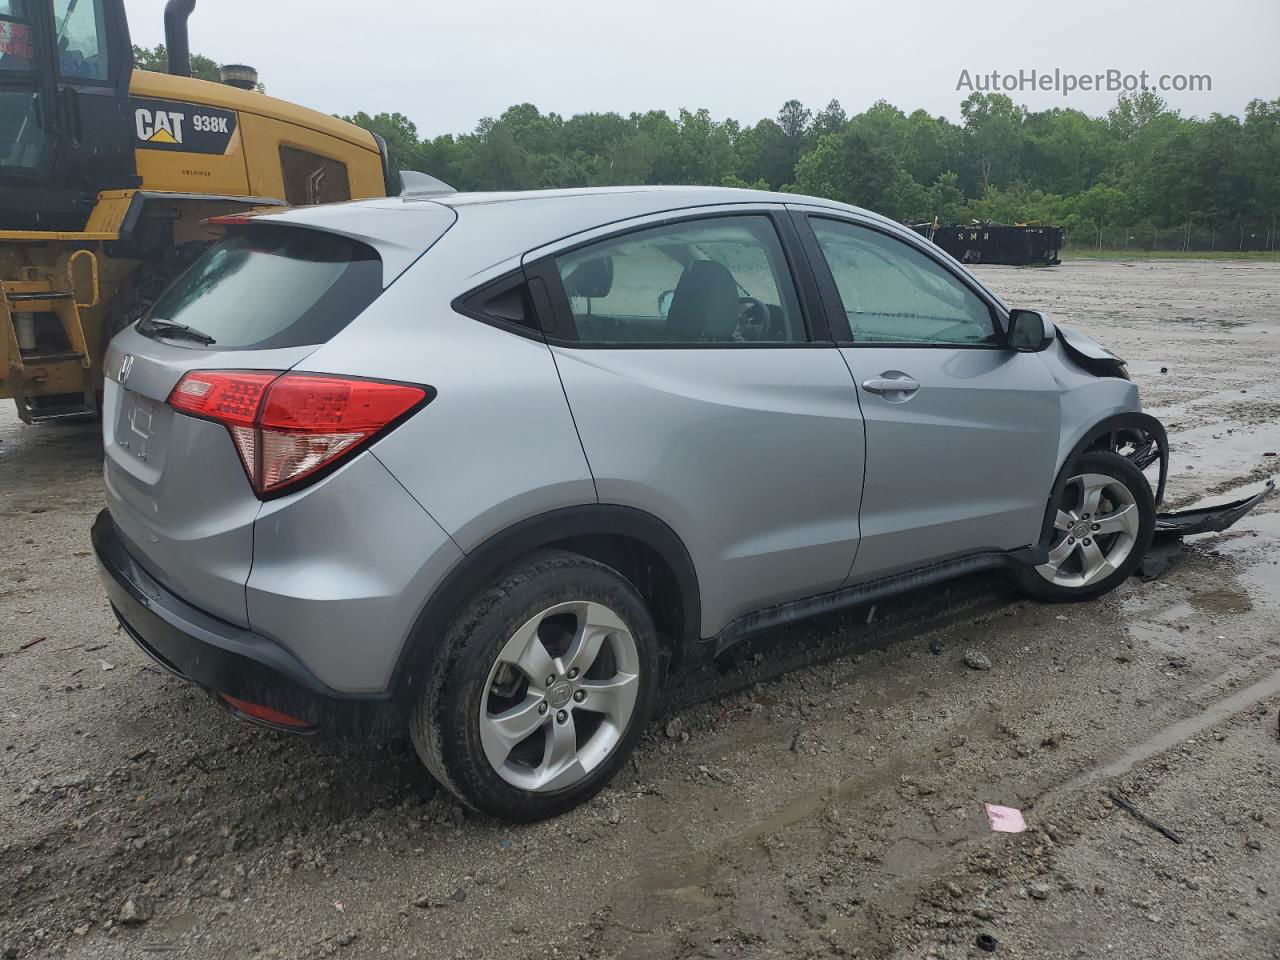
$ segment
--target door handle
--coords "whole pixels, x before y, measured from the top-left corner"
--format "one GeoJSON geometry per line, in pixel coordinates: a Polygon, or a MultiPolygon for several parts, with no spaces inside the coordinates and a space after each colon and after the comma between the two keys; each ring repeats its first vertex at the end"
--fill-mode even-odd
{"type": "Polygon", "coordinates": [[[909,377],[903,376],[901,377],[887,377],[867,379],[862,384],[863,389],[873,394],[891,394],[895,393],[908,394],[913,394],[921,388],[919,382],[909,377]]]}

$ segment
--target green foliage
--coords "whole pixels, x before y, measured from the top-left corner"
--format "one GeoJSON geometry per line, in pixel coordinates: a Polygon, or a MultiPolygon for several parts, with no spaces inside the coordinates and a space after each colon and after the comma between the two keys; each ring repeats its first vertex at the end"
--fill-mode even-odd
{"type": "MultiPolygon", "coordinates": [[[[633,113],[543,114],[533,104],[515,104],[496,118],[483,118],[473,132],[425,139],[402,113],[358,113],[343,118],[385,138],[394,168],[425,171],[463,190],[496,190],[632,184],[705,184],[820,195],[859,205],[907,222],[1042,221],[1062,224],[1076,245],[1192,249],[1279,249],[1280,184],[1280,100],[1249,102],[1243,119],[1215,114],[1206,119],[1183,118],[1152,91],[1123,95],[1104,118],[1061,107],[1033,113],[1001,94],[972,93],[961,105],[961,125],[919,109],[909,114],[883,100],[851,118],[836,99],[815,113],[793,98],[775,116],[744,127],[732,119],[715,120],[706,109],[633,113]]],[[[164,71],[168,62],[164,46],[133,49],[140,69],[164,71]]],[[[205,56],[192,54],[193,76],[217,82],[219,65],[205,56]]]]}
{"type": "MultiPolygon", "coordinates": [[[[134,45],[133,49],[135,68],[157,72],[167,72],[168,66],[167,50],[163,44],[159,44],[152,48],[146,48],[134,45]]],[[[213,82],[220,82],[219,64],[209,58],[196,53],[191,53],[190,57],[192,77],[213,82]]]]}
{"type": "MultiPolygon", "coordinates": [[[[531,103],[516,104],[496,118],[483,118],[471,133],[423,138],[403,113],[356,114],[342,118],[381,135],[387,142],[393,168],[424,171],[462,190],[497,190],[633,184],[705,184],[818,195],[852,203],[906,222],[1041,221],[1063,225],[1074,245],[1187,249],[1280,250],[1280,99],[1250,101],[1242,118],[1214,114],[1206,119],[1182,117],[1152,91],[1122,95],[1104,118],[1061,107],[1032,113],[1003,94],[972,93],[961,103],[961,125],[919,109],[909,114],[884,100],[851,117],[835,99],[816,113],[794,98],[785,102],[775,117],[744,126],[731,119],[715,120],[706,109],[636,113],[543,114],[531,103]]],[[[134,47],[135,64],[143,70],[166,70],[165,47],[149,48],[134,47]]],[[[219,66],[206,56],[191,54],[193,76],[217,82],[219,66]]]]}
{"type": "Polygon", "coordinates": [[[1276,230],[1280,196],[1280,100],[1250,102],[1243,119],[1215,114],[1207,119],[1183,118],[1151,91],[1122,96],[1104,118],[1061,107],[1033,113],[1003,95],[974,93],[961,104],[961,125],[919,109],[909,114],[883,100],[852,117],[834,100],[815,113],[793,98],[775,116],[747,126],[713,118],[707,110],[634,113],[544,114],[527,102],[483,121],[470,133],[423,139],[403,114],[358,114],[345,118],[385,137],[397,168],[423,170],[464,190],[523,189],[640,183],[709,184],[812,194],[850,202],[907,222],[1042,221],[1063,224],[1075,245],[1253,249],[1280,246],[1276,230]]]}

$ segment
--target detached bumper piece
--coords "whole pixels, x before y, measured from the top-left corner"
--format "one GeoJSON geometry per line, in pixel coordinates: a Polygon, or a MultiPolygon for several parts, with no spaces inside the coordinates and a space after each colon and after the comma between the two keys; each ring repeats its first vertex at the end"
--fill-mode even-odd
{"type": "Polygon", "coordinates": [[[1173,535],[1181,537],[1226,530],[1274,492],[1276,482],[1272,479],[1268,481],[1262,490],[1250,497],[1222,505],[1175,512],[1158,514],[1156,519],[1155,534],[1157,538],[1173,535]]]}
{"type": "Polygon", "coordinates": [[[157,582],[136,560],[116,529],[108,510],[98,515],[91,532],[100,574],[117,620],[133,640],[167,672],[205,688],[231,713],[256,724],[294,733],[325,733],[343,736],[373,736],[403,732],[407,718],[397,704],[385,696],[343,694],[322,684],[290,652],[275,642],[198,610],[157,582]]]}
{"type": "Polygon", "coordinates": [[[1143,580],[1151,580],[1161,575],[1181,549],[1184,536],[1226,531],[1275,491],[1275,483],[1273,479],[1268,481],[1262,490],[1252,496],[1225,504],[1168,513],[1157,514],[1153,542],[1137,571],[1143,580]]]}

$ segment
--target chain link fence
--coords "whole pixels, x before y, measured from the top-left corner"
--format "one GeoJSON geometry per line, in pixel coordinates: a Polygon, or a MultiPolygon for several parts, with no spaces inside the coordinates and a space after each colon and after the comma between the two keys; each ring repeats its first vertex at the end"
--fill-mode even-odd
{"type": "Polygon", "coordinates": [[[1211,225],[1194,222],[1177,227],[1159,227],[1149,224],[1140,224],[1123,227],[1104,226],[1102,230],[1078,227],[1067,231],[1064,241],[1064,250],[1090,249],[1209,252],[1251,252],[1280,250],[1280,217],[1265,221],[1228,223],[1211,225]]]}

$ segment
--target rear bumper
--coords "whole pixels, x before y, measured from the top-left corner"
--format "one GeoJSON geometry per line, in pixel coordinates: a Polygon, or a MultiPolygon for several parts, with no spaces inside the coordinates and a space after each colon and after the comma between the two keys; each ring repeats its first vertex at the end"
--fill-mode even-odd
{"type": "Polygon", "coordinates": [[[304,722],[302,726],[288,727],[258,720],[219,700],[245,719],[300,733],[322,732],[340,736],[374,736],[403,733],[408,713],[389,696],[343,694],[324,685],[293,655],[277,643],[198,610],[155,581],[134,559],[106,509],[94,521],[91,533],[100,575],[117,619],[137,644],[166,670],[215,694],[266,707],[304,722]]]}

